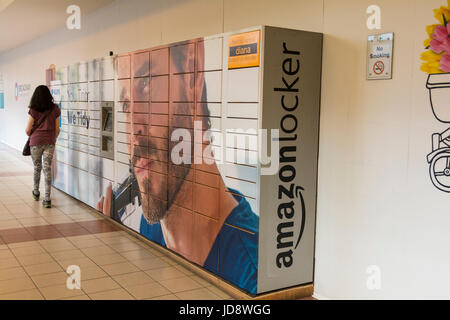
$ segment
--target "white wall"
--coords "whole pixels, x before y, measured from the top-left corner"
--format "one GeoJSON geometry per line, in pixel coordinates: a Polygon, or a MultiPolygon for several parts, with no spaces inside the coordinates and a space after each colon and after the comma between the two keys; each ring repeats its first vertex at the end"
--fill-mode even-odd
{"type": "Polygon", "coordinates": [[[0,56],[0,71],[5,74],[6,110],[0,110],[0,139],[20,149],[25,139],[24,130],[28,100],[14,101],[14,82],[30,83],[33,87],[45,81],[44,71],[50,64],[65,65],[75,61],[107,55],[110,50],[118,53],[201,36],[205,36],[262,24],[321,32],[325,34],[324,46],[316,253],[315,290],[317,295],[330,298],[450,298],[447,287],[450,282],[447,271],[450,267],[450,242],[448,206],[448,195],[436,189],[430,182],[426,157],[431,150],[431,134],[446,129],[432,115],[425,86],[426,76],[419,70],[426,25],[435,23],[432,10],[448,3],[443,0],[376,0],[382,11],[382,30],[370,31],[366,28],[366,8],[375,3],[370,0],[164,0],[120,0],[82,19],[82,31],[59,30],[0,56]],[[391,81],[365,81],[367,34],[395,31],[394,75],[391,81]],[[370,291],[366,286],[367,267],[375,264],[381,268],[381,290],[370,291]]]}
{"type": "Polygon", "coordinates": [[[383,31],[395,32],[394,79],[386,81],[365,81],[365,60],[366,44],[364,40],[369,32],[365,27],[365,9],[373,2],[359,0],[337,1],[325,1],[324,34],[325,32],[319,175],[319,189],[316,249],[316,293],[332,298],[450,298],[447,288],[450,281],[447,272],[450,266],[450,257],[447,253],[450,246],[450,233],[446,230],[450,223],[448,208],[449,195],[433,187],[429,178],[426,156],[431,150],[431,134],[446,129],[433,117],[425,88],[426,75],[420,71],[420,54],[423,50],[423,42],[427,37],[425,26],[434,23],[433,9],[448,3],[441,0],[412,0],[376,1],[382,9],[383,31]],[[369,265],[378,265],[381,271],[381,290],[369,291],[366,286],[368,275],[366,271],[369,265]]]}

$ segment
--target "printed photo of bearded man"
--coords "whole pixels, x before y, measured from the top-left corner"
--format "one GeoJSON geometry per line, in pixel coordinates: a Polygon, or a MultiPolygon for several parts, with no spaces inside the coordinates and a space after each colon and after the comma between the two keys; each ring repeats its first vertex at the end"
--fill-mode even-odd
{"type": "Polygon", "coordinates": [[[210,149],[211,139],[196,140],[196,136],[204,137],[204,132],[210,129],[212,120],[207,103],[207,89],[203,69],[205,59],[204,40],[198,39],[190,41],[140,51],[127,55],[119,56],[117,65],[119,98],[127,123],[127,141],[130,158],[130,173],[120,186],[109,191],[99,202],[97,209],[135,230],[145,237],[180,254],[189,260],[220,276],[252,294],[257,291],[258,235],[259,217],[253,212],[249,203],[238,190],[227,188],[210,149]],[[190,148],[185,148],[179,152],[173,152],[180,141],[170,141],[174,131],[180,129],[190,133],[190,148]],[[191,160],[180,163],[178,159],[173,159],[173,156],[191,160]]]}

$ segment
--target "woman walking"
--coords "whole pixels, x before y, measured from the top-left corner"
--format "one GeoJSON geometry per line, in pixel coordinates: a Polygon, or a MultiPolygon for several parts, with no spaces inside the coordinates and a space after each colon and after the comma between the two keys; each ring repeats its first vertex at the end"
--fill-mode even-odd
{"type": "Polygon", "coordinates": [[[41,85],[36,88],[32,96],[29,107],[29,118],[26,130],[27,135],[30,136],[30,141],[31,155],[34,167],[34,187],[32,194],[34,200],[39,201],[40,195],[39,188],[40,184],[41,171],[43,168],[45,184],[45,197],[42,204],[46,208],[51,208],[51,198],[50,200],[52,178],[51,169],[56,140],[60,132],[59,123],[59,118],[61,113],[59,107],[53,102],[53,98],[47,86],[41,85]]]}

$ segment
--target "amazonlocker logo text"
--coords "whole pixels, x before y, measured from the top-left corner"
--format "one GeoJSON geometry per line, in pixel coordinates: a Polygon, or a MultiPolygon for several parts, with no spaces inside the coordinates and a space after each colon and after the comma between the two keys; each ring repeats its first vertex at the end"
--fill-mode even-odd
{"type": "Polygon", "coordinates": [[[279,160],[280,164],[279,177],[279,183],[277,193],[277,197],[279,201],[277,212],[279,222],[276,226],[276,248],[278,253],[276,257],[276,264],[278,268],[288,268],[292,266],[293,262],[293,252],[298,246],[301,240],[304,230],[305,225],[306,209],[304,198],[302,193],[305,189],[294,182],[297,174],[296,169],[297,158],[296,156],[299,137],[297,132],[298,126],[298,120],[295,112],[299,107],[299,90],[298,86],[300,69],[300,51],[289,49],[287,43],[283,41],[283,47],[282,78],[281,77],[282,86],[274,88],[274,91],[280,93],[280,111],[281,116],[280,123],[280,135],[279,140],[283,145],[279,150],[279,160]],[[300,226],[296,226],[296,215],[301,214],[301,222],[300,226]],[[296,239],[294,233],[298,229],[298,235],[296,239]]]}

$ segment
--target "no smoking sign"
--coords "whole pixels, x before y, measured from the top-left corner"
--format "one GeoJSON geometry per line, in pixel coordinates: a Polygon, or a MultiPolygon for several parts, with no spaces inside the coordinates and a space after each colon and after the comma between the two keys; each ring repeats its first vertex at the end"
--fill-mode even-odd
{"type": "Polygon", "coordinates": [[[393,47],[394,33],[388,33],[380,35],[373,36],[369,36],[367,50],[368,48],[367,65],[367,80],[375,80],[392,79],[392,69],[393,47]]]}
{"type": "Polygon", "coordinates": [[[379,75],[383,74],[385,67],[383,62],[382,61],[378,61],[374,64],[373,69],[374,73],[378,75],[379,75]]]}

